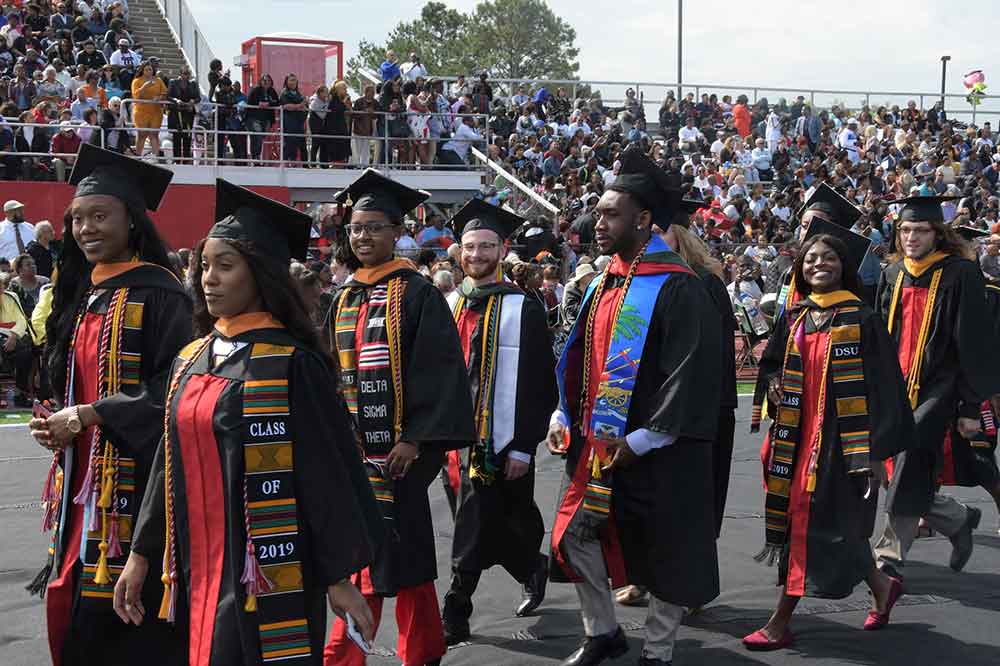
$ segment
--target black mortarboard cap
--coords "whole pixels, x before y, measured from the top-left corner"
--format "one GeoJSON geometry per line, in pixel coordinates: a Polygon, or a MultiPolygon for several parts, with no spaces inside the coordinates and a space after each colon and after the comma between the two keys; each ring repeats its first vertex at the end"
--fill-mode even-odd
{"type": "Polygon", "coordinates": [[[799,217],[809,210],[816,210],[825,214],[835,223],[845,228],[850,229],[862,215],[862,211],[834,189],[825,183],[820,183],[807,198],[799,212],[799,217]]]}
{"type": "Polygon", "coordinates": [[[845,243],[854,272],[858,272],[872,244],[870,239],[838,224],[832,223],[820,218],[814,218],[810,224],[805,240],[817,235],[824,234],[836,237],[845,243]]]}
{"type": "Polygon", "coordinates": [[[386,214],[393,224],[401,224],[404,215],[431,197],[430,193],[410,188],[384,176],[375,169],[368,168],[352,183],[334,196],[334,201],[349,207],[354,211],[380,211],[386,214]]]}
{"type": "Polygon", "coordinates": [[[621,167],[618,175],[608,189],[628,193],[638,198],[644,207],[654,212],[654,220],[663,218],[666,213],[675,209],[681,195],[666,172],[658,166],[633,143],[620,155],[621,167]]]}
{"type": "Polygon", "coordinates": [[[157,210],[174,175],[171,170],[98,147],[85,142],[81,146],[68,183],[77,186],[75,197],[91,195],[109,195],[149,210],[157,210]]]}
{"type": "Polygon", "coordinates": [[[671,224],[676,224],[688,228],[690,225],[690,216],[699,210],[709,206],[710,202],[695,199],[681,198],[678,202],[671,224]]]}
{"type": "Polygon", "coordinates": [[[501,207],[495,206],[477,198],[473,198],[464,205],[452,218],[452,226],[460,235],[470,231],[485,229],[495,232],[503,241],[509,238],[526,220],[522,217],[501,207]]]}
{"type": "Polygon", "coordinates": [[[217,179],[215,222],[207,237],[250,242],[265,253],[281,263],[287,264],[291,258],[305,259],[310,236],[312,218],[305,213],[222,179],[217,179]]]}
{"type": "Polygon", "coordinates": [[[911,221],[944,222],[943,212],[940,205],[944,202],[957,199],[959,197],[947,196],[913,196],[899,199],[888,202],[892,204],[901,204],[902,208],[899,211],[897,222],[911,221]]]}
{"type": "Polygon", "coordinates": [[[961,226],[954,227],[955,231],[967,241],[975,241],[976,239],[990,236],[990,232],[988,231],[964,225],[959,225],[961,226]]]}

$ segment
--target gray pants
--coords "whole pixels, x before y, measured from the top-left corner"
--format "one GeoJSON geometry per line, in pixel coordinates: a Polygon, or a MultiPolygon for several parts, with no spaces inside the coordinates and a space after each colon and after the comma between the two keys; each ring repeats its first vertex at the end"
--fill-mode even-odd
{"type": "MultiPolygon", "coordinates": [[[[591,637],[609,634],[616,631],[618,627],[606,565],[597,532],[597,521],[592,515],[580,510],[570,523],[562,542],[562,548],[569,563],[584,582],[574,584],[580,601],[582,619],[586,635],[591,637]]],[[[646,622],[646,639],[643,649],[643,656],[668,661],[672,660],[673,648],[684,611],[682,607],[660,600],[651,594],[646,622]]]]}
{"type": "MultiPolygon", "coordinates": [[[[919,517],[896,515],[889,513],[883,533],[875,545],[875,551],[878,567],[886,564],[901,572],[910,549],[918,533],[919,517]]],[[[924,517],[930,527],[936,531],[950,538],[960,531],[967,519],[967,507],[950,496],[936,493],[929,510],[924,517]]]]}

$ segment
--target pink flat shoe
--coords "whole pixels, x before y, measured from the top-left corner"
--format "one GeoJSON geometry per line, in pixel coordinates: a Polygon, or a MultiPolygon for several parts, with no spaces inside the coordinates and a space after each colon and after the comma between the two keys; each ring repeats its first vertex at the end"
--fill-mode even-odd
{"type": "Polygon", "coordinates": [[[758,630],[742,639],[743,644],[749,651],[773,651],[783,649],[791,646],[793,642],[793,636],[792,632],[787,630],[781,639],[775,640],[771,640],[762,630],[758,630]]]}
{"type": "Polygon", "coordinates": [[[867,631],[875,631],[880,630],[889,624],[890,613],[896,602],[903,594],[903,586],[901,581],[895,578],[890,577],[891,582],[889,592],[885,613],[879,613],[874,610],[870,612],[862,628],[867,631]]]}

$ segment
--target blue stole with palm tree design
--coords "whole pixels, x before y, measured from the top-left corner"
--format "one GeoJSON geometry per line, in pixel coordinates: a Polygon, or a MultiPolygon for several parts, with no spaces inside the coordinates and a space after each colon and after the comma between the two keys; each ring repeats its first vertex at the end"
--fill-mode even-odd
{"type": "MultiPolygon", "coordinates": [[[[633,276],[624,295],[624,300],[613,325],[612,336],[591,415],[589,432],[599,439],[624,438],[629,407],[653,311],[661,288],[676,270],[633,276]]],[[[571,330],[557,368],[557,373],[560,395],[560,407],[568,423],[572,423],[565,394],[565,374],[568,352],[586,321],[587,306],[597,307],[598,303],[590,303],[600,280],[596,279],[589,284],[579,311],[580,315],[571,330]]],[[[644,254],[644,260],[651,255],[668,253],[668,263],[677,263],[684,267],[680,272],[690,272],[686,265],[659,236],[653,234],[644,254]]]]}

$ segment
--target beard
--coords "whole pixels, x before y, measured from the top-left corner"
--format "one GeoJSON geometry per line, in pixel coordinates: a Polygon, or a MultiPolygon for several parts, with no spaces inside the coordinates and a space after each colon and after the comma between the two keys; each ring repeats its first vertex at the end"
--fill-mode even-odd
{"type": "Polygon", "coordinates": [[[474,264],[462,261],[461,268],[466,276],[474,280],[480,280],[496,274],[499,263],[499,261],[492,261],[478,262],[474,264]]]}

